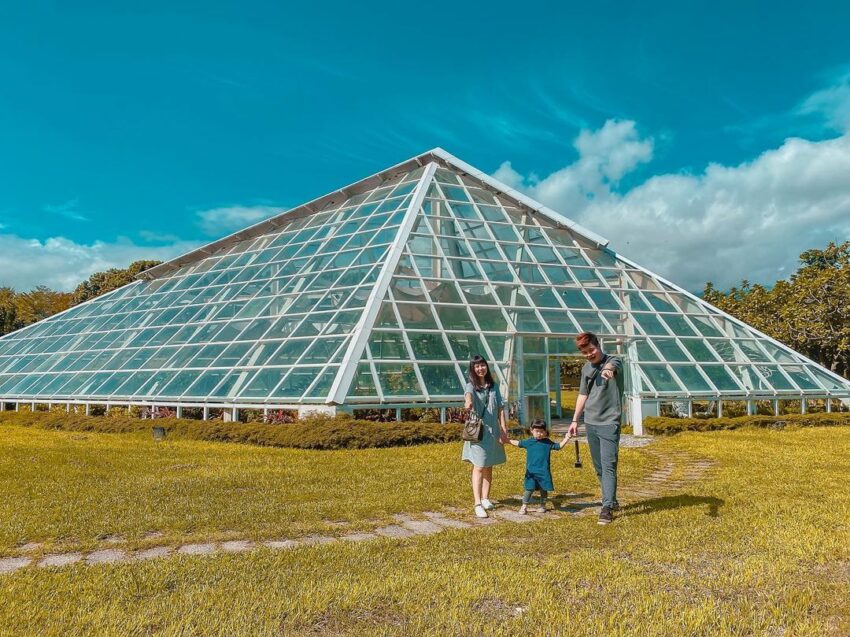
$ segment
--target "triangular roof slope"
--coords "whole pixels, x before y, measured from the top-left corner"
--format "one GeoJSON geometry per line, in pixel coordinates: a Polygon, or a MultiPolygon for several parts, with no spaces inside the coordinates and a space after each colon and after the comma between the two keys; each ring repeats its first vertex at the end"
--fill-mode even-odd
{"type": "Polygon", "coordinates": [[[644,397],[747,397],[850,396],[848,382],[611,250],[605,239],[437,148],[144,272],[137,282],[0,339],[0,397],[25,400],[142,401],[252,405],[452,402],[458,400],[469,355],[481,351],[493,362],[497,375],[508,385],[516,374],[521,348],[526,391],[540,381],[531,373],[546,352],[567,351],[570,337],[586,329],[621,343],[629,362],[630,393],[644,397]]]}

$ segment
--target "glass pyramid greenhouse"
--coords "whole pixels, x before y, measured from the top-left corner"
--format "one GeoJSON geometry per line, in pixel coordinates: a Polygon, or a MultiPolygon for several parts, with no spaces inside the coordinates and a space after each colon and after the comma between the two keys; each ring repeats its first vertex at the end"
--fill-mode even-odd
{"type": "Polygon", "coordinates": [[[815,400],[826,409],[845,409],[850,397],[849,382],[618,254],[599,236],[491,178],[438,148],[394,167],[142,273],[134,283],[0,338],[0,403],[124,404],[250,408],[350,409],[359,407],[448,406],[460,404],[468,358],[478,352],[491,362],[509,400],[519,398],[519,416],[550,414],[550,394],[560,372],[556,362],[576,355],[572,338],[584,329],[600,334],[608,351],[617,351],[626,359],[625,392],[630,404],[629,416],[639,432],[642,416],[656,413],[665,402],[692,413],[694,404],[745,401],[751,414],[757,401],[795,400],[799,411],[815,400]]]}

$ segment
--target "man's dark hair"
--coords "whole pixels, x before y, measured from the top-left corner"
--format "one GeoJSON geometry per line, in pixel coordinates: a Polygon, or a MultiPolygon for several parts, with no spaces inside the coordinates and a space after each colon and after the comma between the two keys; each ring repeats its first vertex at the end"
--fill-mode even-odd
{"type": "Polygon", "coordinates": [[[580,348],[592,345],[598,348],[600,347],[599,339],[598,339],[597,335],[591,332],[581,332],[575,339],[576,344],[580,348]]]}

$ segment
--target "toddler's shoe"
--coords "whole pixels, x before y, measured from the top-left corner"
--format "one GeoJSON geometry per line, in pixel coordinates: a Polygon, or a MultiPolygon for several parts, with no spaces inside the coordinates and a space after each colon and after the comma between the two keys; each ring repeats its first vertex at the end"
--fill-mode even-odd
{"type": "Polygon", "coordinates": [[[488,499],[484,498],[486,499],[482,499],[481,506],[487,511],[495,509],[495,505],[488,499]]]}
{"type": "Polygon", "coordinates": [[[518,513],[522,515],[528,514],[527,513],[527,506],[524,502],[519,509],[518,513]]]}
{"type": "Polygon", "coordinates": [[[481,504],[477,504],[474,508],[474,511],[477,518],[487,518],[488,516],[487,512],[481,504]]]}

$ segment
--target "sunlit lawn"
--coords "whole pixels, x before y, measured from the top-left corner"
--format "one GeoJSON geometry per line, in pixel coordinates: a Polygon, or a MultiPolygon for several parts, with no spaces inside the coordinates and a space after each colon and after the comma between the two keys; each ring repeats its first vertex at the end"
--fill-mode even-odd
{"type": "MultiPolygon", "coordinates": [[[[131,547],[198,540],[297,538],[307,534],[338,531],[341,522],[349,529],[369,528],[397,513],[413,513],[455,506],[471,507],[468,465],[460,461],[460,444],[348,451],[310,451],[184,440],[153,441],[150,434],[99,434],[52,431],[3,425],[0,433],[0,555],[14,555],[16,547],[29,542],[42,542],[41,552],[96,548],[100,538],[119,536],[131,547]]],[[[582,471],[573,470],[571,450],[555,460],[555,484],[566,490],[587,492],[595,483],[588,462],[582,471]]],[[[494,497],[500,498],[520,493],[523,473],[523,455],[511,448],[511,463],[496,469],[494,497]]],[[[630,451],[631,460],[624,466],[626,479],[643,475],[651,470],[655,459],[630,451]]]]}
{"type": "MultiPolygon", "coordinates": [[[[452,635],[456,634],[671,635],[842,635],[850,633],[850,430],[843,427],[775,432],[753,430],[681,435],[656,442],[652,449],[685,452],[717,461],[709,476],[678,493],[630,505],[612,526],[600,528],[591,516],[445,532],[427,538],[334,544],[276,552],[265,549],[235,556],[170,558],[145,563],[46,570],[28,568],[0,579],[0,634],[339,634],[452,635]]],[[[139,538],[145,529],[205,532],[238,531],[242,537],[322,526],[324,519],[353,520],[466,503],[466,473],[454,444],[367,452],[300,452],[186,442],[159,447],[138,436],[93,436],[76,441],[71,434],[2,428],[0,475],[4,492],[15,492],[2,502],[3,542],[7,548],[38,527],[50,529],[40,540],[62,533],[83,542],[96,530],[139,538]],[[121,512],[108,516],[90,501],[98,493],[121,512]],[[196,463],[187,476],[167,467],[196,463]],[[306,502],[290,513],[286,504],[292,497],[306,502]],[[74,513],[73,492],[87,493],[74,513]],[[135,488],[137,499],[116,495],[135,488]],[[11,514],[24,520],[7,528],[11,514]],[[248,503],[230,501],[243,492],[248,503]],[[190,501],[208,498],[215,506],[190,501]]],[[[592,487],[590,470],[575,471],[566,457],[557,465],[556,486],[571,490],[592,487]]],[[[498,497],[517,492],[522,457],[516,455],[497,475],[498,497]]],[[[652,468],[647,452],[630,450],[623,455],[624,484],[652,468]]]]}

